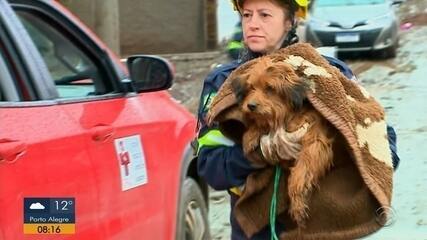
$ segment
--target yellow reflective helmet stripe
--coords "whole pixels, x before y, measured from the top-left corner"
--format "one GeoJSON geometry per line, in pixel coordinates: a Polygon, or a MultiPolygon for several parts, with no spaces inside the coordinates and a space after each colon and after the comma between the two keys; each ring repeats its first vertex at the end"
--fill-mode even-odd
{"type": "Polygon", "coordinates": [[[233,146],[234,144],[234,142],[229,139],[222,134],[219,130],[210,130],[200,138],[198,140],[198,147],[197,152],[199,152],[201,148],[201,147],[208,146],[233,146]]]}

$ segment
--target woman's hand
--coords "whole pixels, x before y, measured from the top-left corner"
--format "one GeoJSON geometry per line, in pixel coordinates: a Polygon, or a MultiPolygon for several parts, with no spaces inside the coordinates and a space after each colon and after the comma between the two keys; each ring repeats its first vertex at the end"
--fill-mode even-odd
{"type": "Polygon", "coordinates": [[[297,130],[293,132],[287,132],[285,128],[280,128],[276,131],[262,136],[260,140],[260,148],[265,160],[274,165],[275,165],[287,160],[295,160],[297,157],[302,147],[301,142],[302,137],[304,136],[308,129],[309,125],[310,124],[306,123],[297,130]]]}

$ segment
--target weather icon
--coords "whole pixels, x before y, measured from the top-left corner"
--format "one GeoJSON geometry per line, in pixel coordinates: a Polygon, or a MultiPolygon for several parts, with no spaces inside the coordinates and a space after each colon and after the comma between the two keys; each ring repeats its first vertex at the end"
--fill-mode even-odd
{"type": "Polygon", "coordinates": [[[45,209],[45,206],[38,202],[36,203],[32,203],[29,208],[33,210],[40,210],[45,209]]]}

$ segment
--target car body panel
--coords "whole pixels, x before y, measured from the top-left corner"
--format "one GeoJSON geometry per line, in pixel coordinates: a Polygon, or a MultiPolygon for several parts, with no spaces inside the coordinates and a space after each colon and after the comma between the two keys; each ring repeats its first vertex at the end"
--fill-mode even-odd
{"type": "Polygon", "coordinates": [[[314,17],[316,17],[324,21],[339,23],[343,28],[352,29],[357,23],[361,23],[374,18],[384,15],[388,13],[388,8],[383,4],[379,4],[375,5],[366,5],[354,6],[356,5],[323,7],[313,8],[312,15],[314,17]]]}
{"type": "MultiPolygon", "coordinates": [[[[73,99],[58,99],[55,93],[47,93],[35,101],[21,102],[1,102],[0,107],[0,155],[7,151],[9,146],[16,145],[10,161],[0,161],[0,206],[4,210],[0,217],[0,239],[40,239],[40,235],[23,235],[23,198],[32,197],[74,197],[76,204],[76,233],[72,235],[61,235],[60,239],[142,239],[175,239],[182,173],[188,164],[183,158],[187,154],[189,143],[195,136],[195,118],[172,98],[166,91],[144,93],[124,92],[73,99]],[[147,183],[125,190],[122,187],[121,167],[115,140],[135,136],[140,139],[144,157],[148,179],[147,183]]],[[[33,6],[42,7],[50,14],[59,14],[68,19],[73,19],[70,31],[89,36],[96,48],[104,51],[111,64],[106,64],[115,75],[117,83],[127,78],[125,68],[109,49],[61,6],[53,1],[10,1],[24,7],[33,6]]],[[[43,72],[34,71],[30,74],[33,84],[52,84],[52,79],[43,72]]],[[[44,68],[40,54],[31,57],[44,68]]],[[[36,49],[25,37],[22,43],[31,49],[36,49]]],[[[22,45],[15,45],[18,54],[24,52],[22,45]]],[[[54,235],[44,235],[42,239],[59,239],[54,235]]],[[[31,63],[30,59],[23,54],[22,58],[31,63]]],[[[11,16],[0,13],[4,19],[11,16]]],[[[0,0],[0,4],[6,4],[6,0],[0,0]]]]}
{"type": "MultiPolygon", "coordinates": [[[[0,109],[0,125],[1,139],[5,140],[20,141],[26,145],[26,149],[14,163],[0,163],[0,206],[5,206],[0,218],[0,225],[3,230],[3,239],[21,239],[23,232],[23,197],[75,197],[78,201],[77,214],[81,216],[78,221],[82,226],[91,225],[89,221],[95,217],[91,215],[99,210],[97,204],[99,197],[94,179],[93,171],[87,171],[91,166],[89,153],[85,147],[84,132],[71,117],[57,106],[26,108],[24,112],[21,108],[14,108],[0,109]]],[[[93,224],[94,230],[100,227],[95,220],[93,224]]]]}

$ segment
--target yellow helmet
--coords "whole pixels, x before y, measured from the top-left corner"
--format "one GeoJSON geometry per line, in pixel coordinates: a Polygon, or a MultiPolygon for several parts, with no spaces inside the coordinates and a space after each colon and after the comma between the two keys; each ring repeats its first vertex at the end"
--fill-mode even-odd
{"type": "Polygon", "coordinates": [[[296,3],[301,7],[308,7],[310,1],[308,0],[295,0],[296,3]]]}
{"type": "MultiPolygon", "coordinates": [[[[283,1],[291,6],[291,11],[292,9],[295,13],[295,16],[301,18],[305,18],[307,13],[307,9],[310,2],[310,0],[277,0],[279,1],[283,1]]],[[[242,11],[240,11],[243,4],[244,0],[231,0],[232,4],[233,4],[234,10],[241,12],[242,11]]]]}

